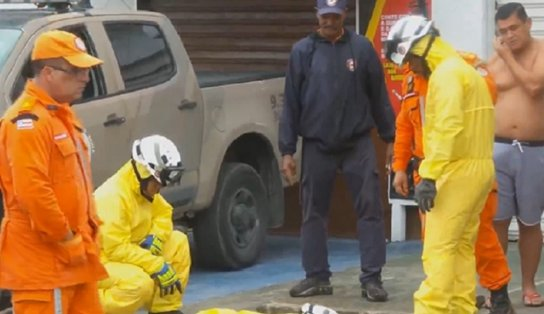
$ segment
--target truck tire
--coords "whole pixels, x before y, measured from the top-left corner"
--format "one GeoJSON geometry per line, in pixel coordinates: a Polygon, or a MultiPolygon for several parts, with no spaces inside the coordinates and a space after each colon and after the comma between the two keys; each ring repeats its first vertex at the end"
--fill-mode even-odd
{"type": "Polygon", "coordinates": [[[207,267],[230,270],[239,269],[253,265],[258,258],[263,248],[265,239],[267,226],[268,206],[266,190],[261,178],[254,168],[246,164],[240,163],[223,163],[219,175],[216,192],[211,207],[198,214],[194,228],[194,235],[196,246],[197,264],[207,267]]]}

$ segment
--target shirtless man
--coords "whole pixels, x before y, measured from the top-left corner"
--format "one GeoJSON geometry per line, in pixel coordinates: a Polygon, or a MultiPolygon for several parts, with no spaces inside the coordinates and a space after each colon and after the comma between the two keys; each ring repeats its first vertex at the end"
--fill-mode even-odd
{"type": "Polygon", "coordinates": [[[499,184],[499,206],[495,219],[495,228],[505,252],[508,244],[508,230],[512,217],[516,216],[519,227],[519,249],[521,264],[523,301],[526,306],[543,306],[543,301],[535,285],[535,275],[538,269],[542,248],[542,235],[540,223],[544,205],[544,42],[533,38],[530,33],[532,22],[522,5],[518,3],[508,3],[498,8],[495,18],[497,37],[494,43],[496,52],[489,62],[489,69],[496,82],[498,93],[496,108],[496,123],[494,155],[497,179],[499,184]]]}

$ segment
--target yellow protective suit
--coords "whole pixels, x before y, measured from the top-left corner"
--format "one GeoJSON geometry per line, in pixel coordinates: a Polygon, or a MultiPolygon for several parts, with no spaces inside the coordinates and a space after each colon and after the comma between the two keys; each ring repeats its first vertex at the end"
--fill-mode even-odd
{"type": "MultiPolygon", "coordinates": [[[[95,192],[95,196],[98,214],[103,223],[100,230],[101,248],[101,258],[104,265],[109,274],[109,278],[99,283],[101,301],[105,312],[114,314],[133,313],[143,306],[153,313],[177,310],[182,306],[182,297],[177,291],[171,295],[160,297],[158,286],[150,276],[160,270],[164,262],[170,263],[178,275],[184,290],[187,284],[191,262],[188,239],[186,235],[178,231],[173,231],[172,214],[172,206],[159,194],[155,196],[152,203],[140,194],[140,185],[134,172],[132,165],[129,161],[121,169],[98,188],[95,192]],[[148,250],[142,248],[138,245],[149,233],[158,237],[163,241],[163,256],[155,256],[148,250]]],[[[143,167],[137,166],[140,173],[144,178],[150,173],[143,167]]]]}
{"type": "MultiPolygon", "coordinates": [[[[419,289],[414,295],[414,314],[454,313],[458,314],[477,313],[475,302],[476,283],[475,242],[479,225],[479,217],[494,180],[494,168],[492,156],[494,136],[494,107],[485,81],[472,66],[465,62],[451,46],[437,36],[426,58],[431,73],[426,100],[425,121],[423,132],[423,142],[425,158],[419,169],[421,178],[436,180],[437,193],[434,206],[426,218],[426,238],[424,244],[422,258],[426,278],[421,284],[419,289]]],[[[410,52],[422,56],[431,38],[427,35],[414,46],[410,52]]]]}

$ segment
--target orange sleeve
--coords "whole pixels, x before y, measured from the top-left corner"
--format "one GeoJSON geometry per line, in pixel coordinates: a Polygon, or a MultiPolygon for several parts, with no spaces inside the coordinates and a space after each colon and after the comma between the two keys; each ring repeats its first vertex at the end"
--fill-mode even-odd
{"type": "Polygon", "coordinates": [[[4,121],[9,124],[7,132],[7,156],[13,180],[13,188],[15,196],[20,208],[27,211],[31,221],[31,227],[36,231],[47,241],[61,242],[69,231],[69,225],[66,217],[59,207],[57,199],[52,187],[49,172],[51,150],[54,149],[52,132],[47,122],[28,112],[27,118],[16,117],[20,121],[4,121]]]}
{"type": "Polygon", "coordinates": [[[407,67],[403,69],[404,76],[401,89],[403,98],[400,110],[396,120],[396,129],[395,140],[393,150],[393,163],[392,165],[393,171],[405,171],[412,155],[412,149],[414,138],[414,128],[411,122],[408,114],[410,106],[409,103],[415,97],[410,97],[409,93],[413,93],[415,76],[407,67]]]}
{"type": "Polygon", "coordinates": [[[408,105],[403,101],[402,105],[396,120],[396,129],[395,140],[393,148],[393,163],[392,165],[393,171],[405,171],[412,155],[412,150],[414,135],[414,131],[412,123],[409,119],[408,112],[408,105]]]}

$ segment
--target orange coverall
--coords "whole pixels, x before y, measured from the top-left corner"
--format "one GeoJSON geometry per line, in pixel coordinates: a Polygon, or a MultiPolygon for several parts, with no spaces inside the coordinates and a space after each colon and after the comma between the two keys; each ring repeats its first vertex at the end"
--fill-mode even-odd
{"type": "Polygon", "coordinates": [[[58,308],[62,305],[63,313],[103,313],[98,297],[97,281],[108,276],[100,261],[97,237],[99,221],[96,214],[92,193],[93,189],[90,170],[89,141],[69,105],[57,103],[43,90],[29,80],[22,96],[5,113],[0,126],[0,186],[4,197],[5,215],[0,236],[0,288],[12,290],[12,300],[15,313],[59,313],[58,308]],[[63,241],[70,230],[74,235],[73,240],[63,241]]]}
{"type": "MultiPolygon", "coordinates": [[[[393,171],[406,171],[410,158],[414,156],[423,159],[424,155],[423,151],[422,122],[424,101],[427,89],[427,82],[424,78],[409,71],[406,71],[402,85],[402,92],[403,98],[400,110],[396,120],[396,133],[394,146],[393,171]]],[[[498,205],[497,192],[497,184],[495,183],[493,188],[487,199],[485,206],[480,215],[480,223],[475,248],[476,265],[479,276],[481,286],[490,290],[496,290],[510,282],[511,274],[508,264],[493,226],[493,219],[498,205]]],[[[494,101],[496,97],[492,79],[484,76],[488,73],[481,72],[488,85],[494,101]]],[[[460,53],[468,63],[475,66],[478,59],[472,55],[460,53]]],[[[424,225],[425,215],[419,213],[422,227],[422,239],[424,234],[424,225]]],[[[415,184],[421,179],[415,172],[414,176],[415,184]]]]}

